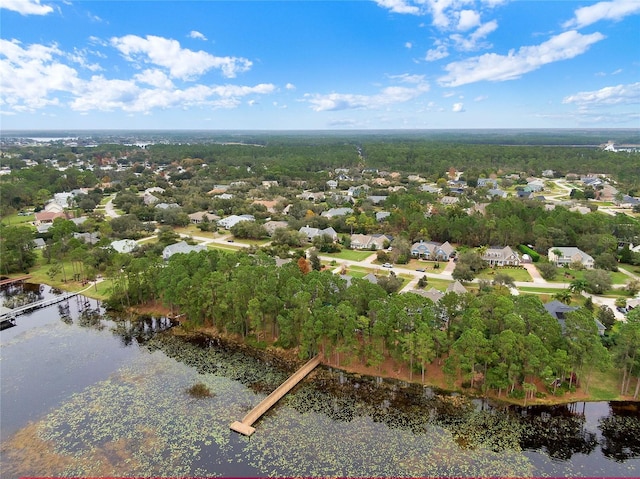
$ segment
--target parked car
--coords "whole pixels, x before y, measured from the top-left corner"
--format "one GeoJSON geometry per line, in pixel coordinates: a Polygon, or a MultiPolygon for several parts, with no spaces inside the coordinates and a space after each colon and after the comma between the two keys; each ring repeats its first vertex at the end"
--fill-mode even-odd
{"type": "Polygon", "coordinates": [[[416,271],[419,272],[424,272],[427,270],[424,268],[417,268],[416,271]]]}
{"type": "Polygon", "coordinates": [[[393,268],[393,265],[390,263],[385,263],[381,266],[384,268],[393,268]]]}

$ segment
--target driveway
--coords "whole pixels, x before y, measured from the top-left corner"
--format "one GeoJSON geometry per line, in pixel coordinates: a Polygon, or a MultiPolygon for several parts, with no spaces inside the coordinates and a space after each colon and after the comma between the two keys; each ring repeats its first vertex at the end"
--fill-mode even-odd
{"type": "Polygon", "coordinates": [[[546,284],[547,282],[540,274],[536,267],[531,263],[525,263],[521,265],[529,272],[529,273],[531,277],[534,284],[546,284]]]}

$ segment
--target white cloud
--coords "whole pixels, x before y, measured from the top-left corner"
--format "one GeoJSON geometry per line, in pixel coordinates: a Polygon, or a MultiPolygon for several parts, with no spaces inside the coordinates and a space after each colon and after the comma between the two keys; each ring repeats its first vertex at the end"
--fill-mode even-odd
{"type": "Polygon", "coordinates": [[[640,13],[640,2],[636,0],[612,0],[598,3],[584,7],[578,8],[574,13],[574,18],[566,22],[563,26],[565,28],[582,28],[602,20],[609,20],[618,21],[629,15],[640,13]]]}
{"type": "Polygon", "coordinates": [[[412,49],[413,45],[412,42],[406,42],[404,46],[408,49],[412,49]]]}
{"type": "Polygon", "coordinates": [[[93,53],[86,50],[82,50],[74,49],[74,52],[67,55],[70,60],[78,64],[84,68],[94,72],[97,71],[102,70],[102,68],[99,64],[95,63],[90,63],[87,59],[88,53],[93,53]]]}
{"type": "Polygon", "coordinates": [[[165,73],[160,70],[156,69],[148,69],[134,76],[134,77],[137,82],[146,84],[152,86],[156,88],[165,90],[169,90],[174,88],[173,82],[169,79],[165,73]]]}
{"type": "Polygon", "coordinates": [[[431,49],[427,51],[425,58],[426,61],[430,62],[445,58],[450,55],[446,46],[440,43],[435,49],[431,49]]]}
{"type": "Polygon", "coordinates": [[[402,75],[388,75],[389,79],[396,80],[402,83],[406,83],[422,85],[426,85],[424,75],[401,74],[402,75]]]}
{"type": "Polygon", "coordinates": [[[193,39],[197,39],[206,41],[207,39],[205,35],[200,32],[194,30],[190,32],[189,37],[193,39]]]}
{"type": "Polygon", "coordinates": [[[452,109],[452,111],[456,113],[461,112],[465,112],[463,103],[454,103],[452,109]]]}
{"type": "Polygon", "coordinates": [[[572,58],[583,53],[593,44],[606,38],[598,32],[588,35],[583,35],[573,30],[562,33],[539,45],[522,47],[516,52],[512,50],[506,55],[501,55],[490,53],[465,60],[448,64],[445,68],[447,74],[438,80],[443,86],[454,87],[480,81],[503,81],[516,79],[547,64],[572,58]]]}
{"type": "Polygon", "coordinates": [[[599,90],[593,91],[581,92],[568,96],[563,99],[563,104],[575,104],[581,107],[626,104],[636,104],[640,103],[640,82],[630,84],[605,87],[599,90]]]}
{"type": "Polygon", "coordinates": [[[24,49],[19,42],[15,40],[11,41],[0,39],[0,103],[6,105],[17,111],[30,111],[60,102],[57,98],[49,98],[50,94],[57,92],[73,92],[81,83],[76,70],[59,62],[57,58],[63,55],[57,46],[31,45],[24,49]]]}
{"type": "Polygon", "coordinates": [[[479,26],[477,29],[466,38],[460,34],[452,34],[450,37],[454,42],[456,46],[459,50],[468,51],[476,50],[481,47],[489,47],[490,45],[481,43],[487,36],[498,28],[498,22],[493,20],[479,26]]]}
{"type": "Polygon", "coordinates": [[[461,31],[466,31],[479,25],[480,25],[480,14],[473,10],[461,10],[458,14],[458,22],[457,29],[461,31]]]}
{"type": "Polygon", "coordinates": [[[70,104],[72,109],[78,111],[88,111],[92,110],[107,111],[121,110],[127,112],[148,113],[155,109],[202,107],[223,108],[234,108],[240,105],[242,97],[252,94],[265,94],[275,91],[275,85],[260,84],[253,87],[232,85],[224,85],[214,86],[196,85],[182,90],[174,88],[170,82],[162,85],[161,78],[162,72],[147,71],[145,75],[138,76],[133,80],[112,80],[99,76],[92,77],[79,94],[70,104]],[[153,88],[143,88],[135,80],[151,85],[153,88]],[[156,85],[152,84],[154,76],[156,85]]]}
{"type": "Polygon", "coordinates": [[[305,99],[312,105],[311,108],[315,111],[331,111],[351,109],[375,109],[398,103],[402,103],[418,97],[429,90],[429,85],[426,83],[421,83],[412,88],[399,86],[392,86],[382,89],[379,93],[372,95],[350,94],[339,93],[323,94],[305,94],[305,99]]]}
{"type": "Polygon", "coordinates": [[[48,5],[42,5],[39,0],[0,0],[0,9],[7,9],[21,14],[22,15],[46,15],[53,12],[53,8],[48,5]]]}
{"type": "Polygon", "coordinates": [[[178,41],[150,35],[145,38],[134,35],[128,35],[123,37],[115,37],[111,39],[111,44],[121,52],[125,58],[131,61],[139,61],[156,65],[169,69],[171,77],[187,80],[200,76],[213,68],[220,69],[225,77],[234,78],[237,73],[247,71],[252,66],[252,62],[246,59],[237,57],[218,57],[203,51],[196,52],[188,49],[181,48],[178,41]]]}
{"type": "Polygon", "coordinates": [[[111,79],[101,75],[94,75],[87,79],[80,78],[77,70],[63,63],[62,61],[84,63],[83,52],[64,53],[55,45],[49,46],[36,44],[25,47],[16,40],[11,41],[0,39],[0,104],[5,112],[31,112],[53,105],[66,105],[78,112],[119,110],[132,113],[148,113],[158,108],[180,108],[197,107],[230,108],[237,107],[245,96],[270,94],[276,90],[275,85],[264,83],[253,86],[233,85],[196,85],[182,89],[176,86],[167,72],[159,68],[145,69],[129,79],[111,79]]]}
{"type": "Polygon", "coordinates": [[[295,85],[291,83],[287,83],[285,86],[286,89],[289,90],[295,90],[296,88],[296,86],[295,85]]]}
{"type": "Polygon", "coordinates": [[[395,13],[408,14],[412,14],[417,15],[421,13],[420,8],[414,5],[410,5],[408,1],[402,0],[374,0],[378,5],[384,8],[386,8],[395,13]]]}
{"type": "Polygon", "coordinates": [[[474,98],[474,102],[481,102],[487,100],[489,97],[486,95],[481,95],[474,98]]]}

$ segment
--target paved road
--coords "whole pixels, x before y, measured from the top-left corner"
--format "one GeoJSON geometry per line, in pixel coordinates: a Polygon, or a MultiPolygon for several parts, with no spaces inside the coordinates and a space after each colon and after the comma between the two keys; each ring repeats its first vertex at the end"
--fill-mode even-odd
{"type": "Polygon", "coordinates": [[[116,218],[120,216],[122,216],[116,212],[113,204],[113,200],[115,197],[115,195],[112,195],[108,202],[105,205],[105,212],[108,217],[112,218],[116,218]]]}

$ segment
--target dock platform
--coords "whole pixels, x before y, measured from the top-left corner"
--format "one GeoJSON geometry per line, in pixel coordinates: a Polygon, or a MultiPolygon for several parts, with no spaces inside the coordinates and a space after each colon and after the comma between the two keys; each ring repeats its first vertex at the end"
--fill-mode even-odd
{"type": "Polygon", "coordinates": [[[250,436],[255,432],[255,428],[251,426],[280,399],[311,372],[314,368],[320,364],[320,354],[309,361],[298,370],[255,407],[240,421],[233,422],[230,426],[231,429],[246,436],[250,436]]]}

